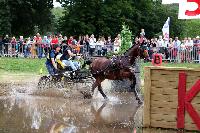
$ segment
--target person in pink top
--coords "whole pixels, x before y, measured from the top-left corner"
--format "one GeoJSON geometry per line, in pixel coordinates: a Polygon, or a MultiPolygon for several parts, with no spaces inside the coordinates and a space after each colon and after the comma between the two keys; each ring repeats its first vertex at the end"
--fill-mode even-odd
{"type": "Polygon", "coordinates": [[[41,59],[43,55],[43,51],[42,42],[42,38],[38,32],[36,35],[36,40],[35,38],[37,50],[38,58],[41,59]]]}
{"type": "Polygon", "coordinates": [[[54,45],[59,43],[58,37],[54,35],[53,36],[51,42],[52,50],[54,46],[54,45]]]}

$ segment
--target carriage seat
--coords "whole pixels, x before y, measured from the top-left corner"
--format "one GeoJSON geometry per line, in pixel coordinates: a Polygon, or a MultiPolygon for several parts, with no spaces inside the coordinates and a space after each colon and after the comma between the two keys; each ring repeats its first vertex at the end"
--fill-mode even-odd
{"type": "Polygon", "coordinates": [[[56,60],[57,66],[58,69],[64,71],[72,71],[72,70],[71,66],[66,66],[65,63],[64,65],[60,59],[62,55],[63,54],[60,54],[56,56],[56,60]]]}

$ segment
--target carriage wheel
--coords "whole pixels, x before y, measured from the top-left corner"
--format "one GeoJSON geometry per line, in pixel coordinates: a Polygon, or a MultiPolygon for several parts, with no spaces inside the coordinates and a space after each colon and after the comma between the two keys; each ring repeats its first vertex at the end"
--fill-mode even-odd
{"type": "Polygon", "coordinates": [[[50,80],[50,76],[44,76],[40,78],[38,84],[38,89],[44,89],[49,86],[50,80]]]}
{"type": "Polygon", "coordinates": [[[65,88],[69,88],[73,87],[74,84],[70,77],[64,76],[62,79],[62,83],[64,87],[65,88]]]}

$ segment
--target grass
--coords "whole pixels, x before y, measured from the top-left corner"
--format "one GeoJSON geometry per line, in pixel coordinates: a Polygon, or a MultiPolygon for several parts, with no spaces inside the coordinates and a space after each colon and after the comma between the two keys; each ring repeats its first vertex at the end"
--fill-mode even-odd
{"type": "MultiPolygon", "coordinates": [[[[47,74],[47,69],[46,71],[45,63],[46,59],[33,59],[15,58],[6,58],[2,57],[4,58],[0,58],[0,73],[3,74],[7,73],[24,74],[29,74],[36,75],[40,74],[40,70],[42,69],[43,70],[43,74],[47,74]]],[[[179,63],[181,64],[175,63],[163,63],[162,66],[171,67],[179,67],[196,68],[200,68],[200,64],[188,63],[179,63]]],[[[141,66],[141,74],[142,78],[143,76],[144,71],[143,71],[145,66],[151,66],[151,63],[142,63],[141,66]]]]}
{"type": "Polygon", "coordinates": [[[32,59],[16,58],[0,58],[0,71],[2,75],[2,73],[6,73],[23,74],[21,73],[26,74],[32,74],[36,75],[40,74],[40,69],[42,68],[44,73],[48,73],[47,72],[45,65],[45,59],[32,59]]]}

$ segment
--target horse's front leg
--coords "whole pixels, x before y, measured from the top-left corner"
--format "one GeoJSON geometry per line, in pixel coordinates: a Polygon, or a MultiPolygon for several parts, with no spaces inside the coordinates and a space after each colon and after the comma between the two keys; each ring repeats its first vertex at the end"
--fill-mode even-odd
{"type": "Polygon", "coordinates": [[[98,85],[97,79],[93,84],[92,86],[91,93],[92,97],[94,95],[94,91],[95,89],[98,85]]]}
{"type": "Polygon", "coordinates": [[[99,85],[98,88],[98,90],[104,98],[104,99],[108,99],[104,92],[103,91],[101,85],[99,85]]]}
{"type": "Polygon", "coordinates": [[[138,99],[138,103],[141,104],[142,102],[139,96],[138,92],[136,88],[136,78],[134,74],[132,76],[132,80],[131,91],[133,91],[135,95],[136,99],[137,101],[138,99]]]}

